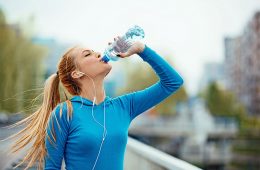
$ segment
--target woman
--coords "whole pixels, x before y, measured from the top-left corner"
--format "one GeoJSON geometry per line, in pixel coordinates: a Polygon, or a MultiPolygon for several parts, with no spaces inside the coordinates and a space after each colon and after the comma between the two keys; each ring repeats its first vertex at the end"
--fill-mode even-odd
{"type": "Polygon", "coordinates": [[[24,160],[30,160],[31,165],[37,160],[45,165],[39,164],[40,168],[44,167],[45,170],[61,170],[63,156],[68,170],[87,170],[91,169],[102,170],[123,170],[124,156],[127,142],[129,125],[134,118],[145,111],[161,102],[180,88],[183,83],[182,77],[159,55],[148,46],[140,42],[136,42],[127,52],[118,54],[119,57],[124,58],[137,54],[146,62],[150,65],[159,77],[160,81],[143,90],[138,91],[126,94],[113,98],[106,95],[104,88],[104,79],[113,67],[110,64],[101,62],[101,54],[88,48],[75,47],[67,51],[61,59],[58,65],[58,71],[47,79],[44,89],[44,98],[42,106],[33,114],[22,122],[29,121],[29,123],[25,129],[28,132],[16,143],[23,143],[16,148],[28,143],[34,136],[36,139],[24,160]],[[63,102],[61,101],[59,91],[59,81],[73,97],[63,102]]]}

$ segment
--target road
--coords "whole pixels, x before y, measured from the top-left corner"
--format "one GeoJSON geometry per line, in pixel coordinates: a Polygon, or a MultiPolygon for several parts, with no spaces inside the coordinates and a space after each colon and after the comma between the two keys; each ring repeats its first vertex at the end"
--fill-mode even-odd
{"type": "MultiPolygon", "coordinates": [[[[10,149],[11,145],[14,143],[14,139],[7,139],[9,140],[1,141],[0,142],[0,170],[5,170],[9,169],[12,163],[17,162],[17,160],[23,156],[24,150],[15,154],[9,153],[11,154],[7,154],[9,149],[10,149]]],[[[20,126],[12,128],[3,128],[3,125],[0,125],[0,140],[2,140],[9,136],[18,132],[19,131],[24,127],[22,126],[20,126]]]]}

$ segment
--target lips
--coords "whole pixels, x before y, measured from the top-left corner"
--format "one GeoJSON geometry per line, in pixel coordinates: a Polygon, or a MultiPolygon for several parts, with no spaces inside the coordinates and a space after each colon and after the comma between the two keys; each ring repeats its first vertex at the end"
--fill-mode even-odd
{"type": "Polygon", "coordinates": [[[105,64],[108,64],[102,60],[98,61],[105,64]]]}

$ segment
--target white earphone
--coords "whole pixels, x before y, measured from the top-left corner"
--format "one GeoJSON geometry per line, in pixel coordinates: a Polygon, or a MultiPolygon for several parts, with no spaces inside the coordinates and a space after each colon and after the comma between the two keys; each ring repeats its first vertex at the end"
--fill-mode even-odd
{"type": "Polygon", "coordinates": [[[84,75],[88,75],[80,71],[79,72],[78,70],[77,75],[82,75],[80,76],[84,75]]]}
{"type": "Polygon", "coordinates": [[[97,121],[96,120],[94,117],[93,112],[94,105],[96,101],[96,90],[94,82],[92,78],[85,73],[84,73],[80,71],[79,72],[78,70],[77,75],[85,75],[89,77],[92,81],[94,86],[95,94],[93,101],[92,108],[92,116],[94,120],[104,128],[102,140],[102,143],[101,143],[99,151],[94,165],[92,169],[93,170],[95,167],[97,160],[98,160],[101,149],[106,136],[107,132],[105,124],[106,119],[105,121],[105,102],[103,103],[104,107],[104,126],[102,125],[97,121]]]}

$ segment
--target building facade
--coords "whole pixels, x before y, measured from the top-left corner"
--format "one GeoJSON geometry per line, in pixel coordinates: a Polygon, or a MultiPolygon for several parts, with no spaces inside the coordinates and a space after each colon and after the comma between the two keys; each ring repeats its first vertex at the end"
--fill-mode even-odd
{"type": "Polygon", "coordinates": [[[225,68],[226,84],[227,88],[233,91],[234,93],[246,107],[249,113],[253,115],[260,115],[260,53],[260,12],[257,12],[247,25],[242,35],[237,37],[231,38],[225,38],[225,68]]]}

